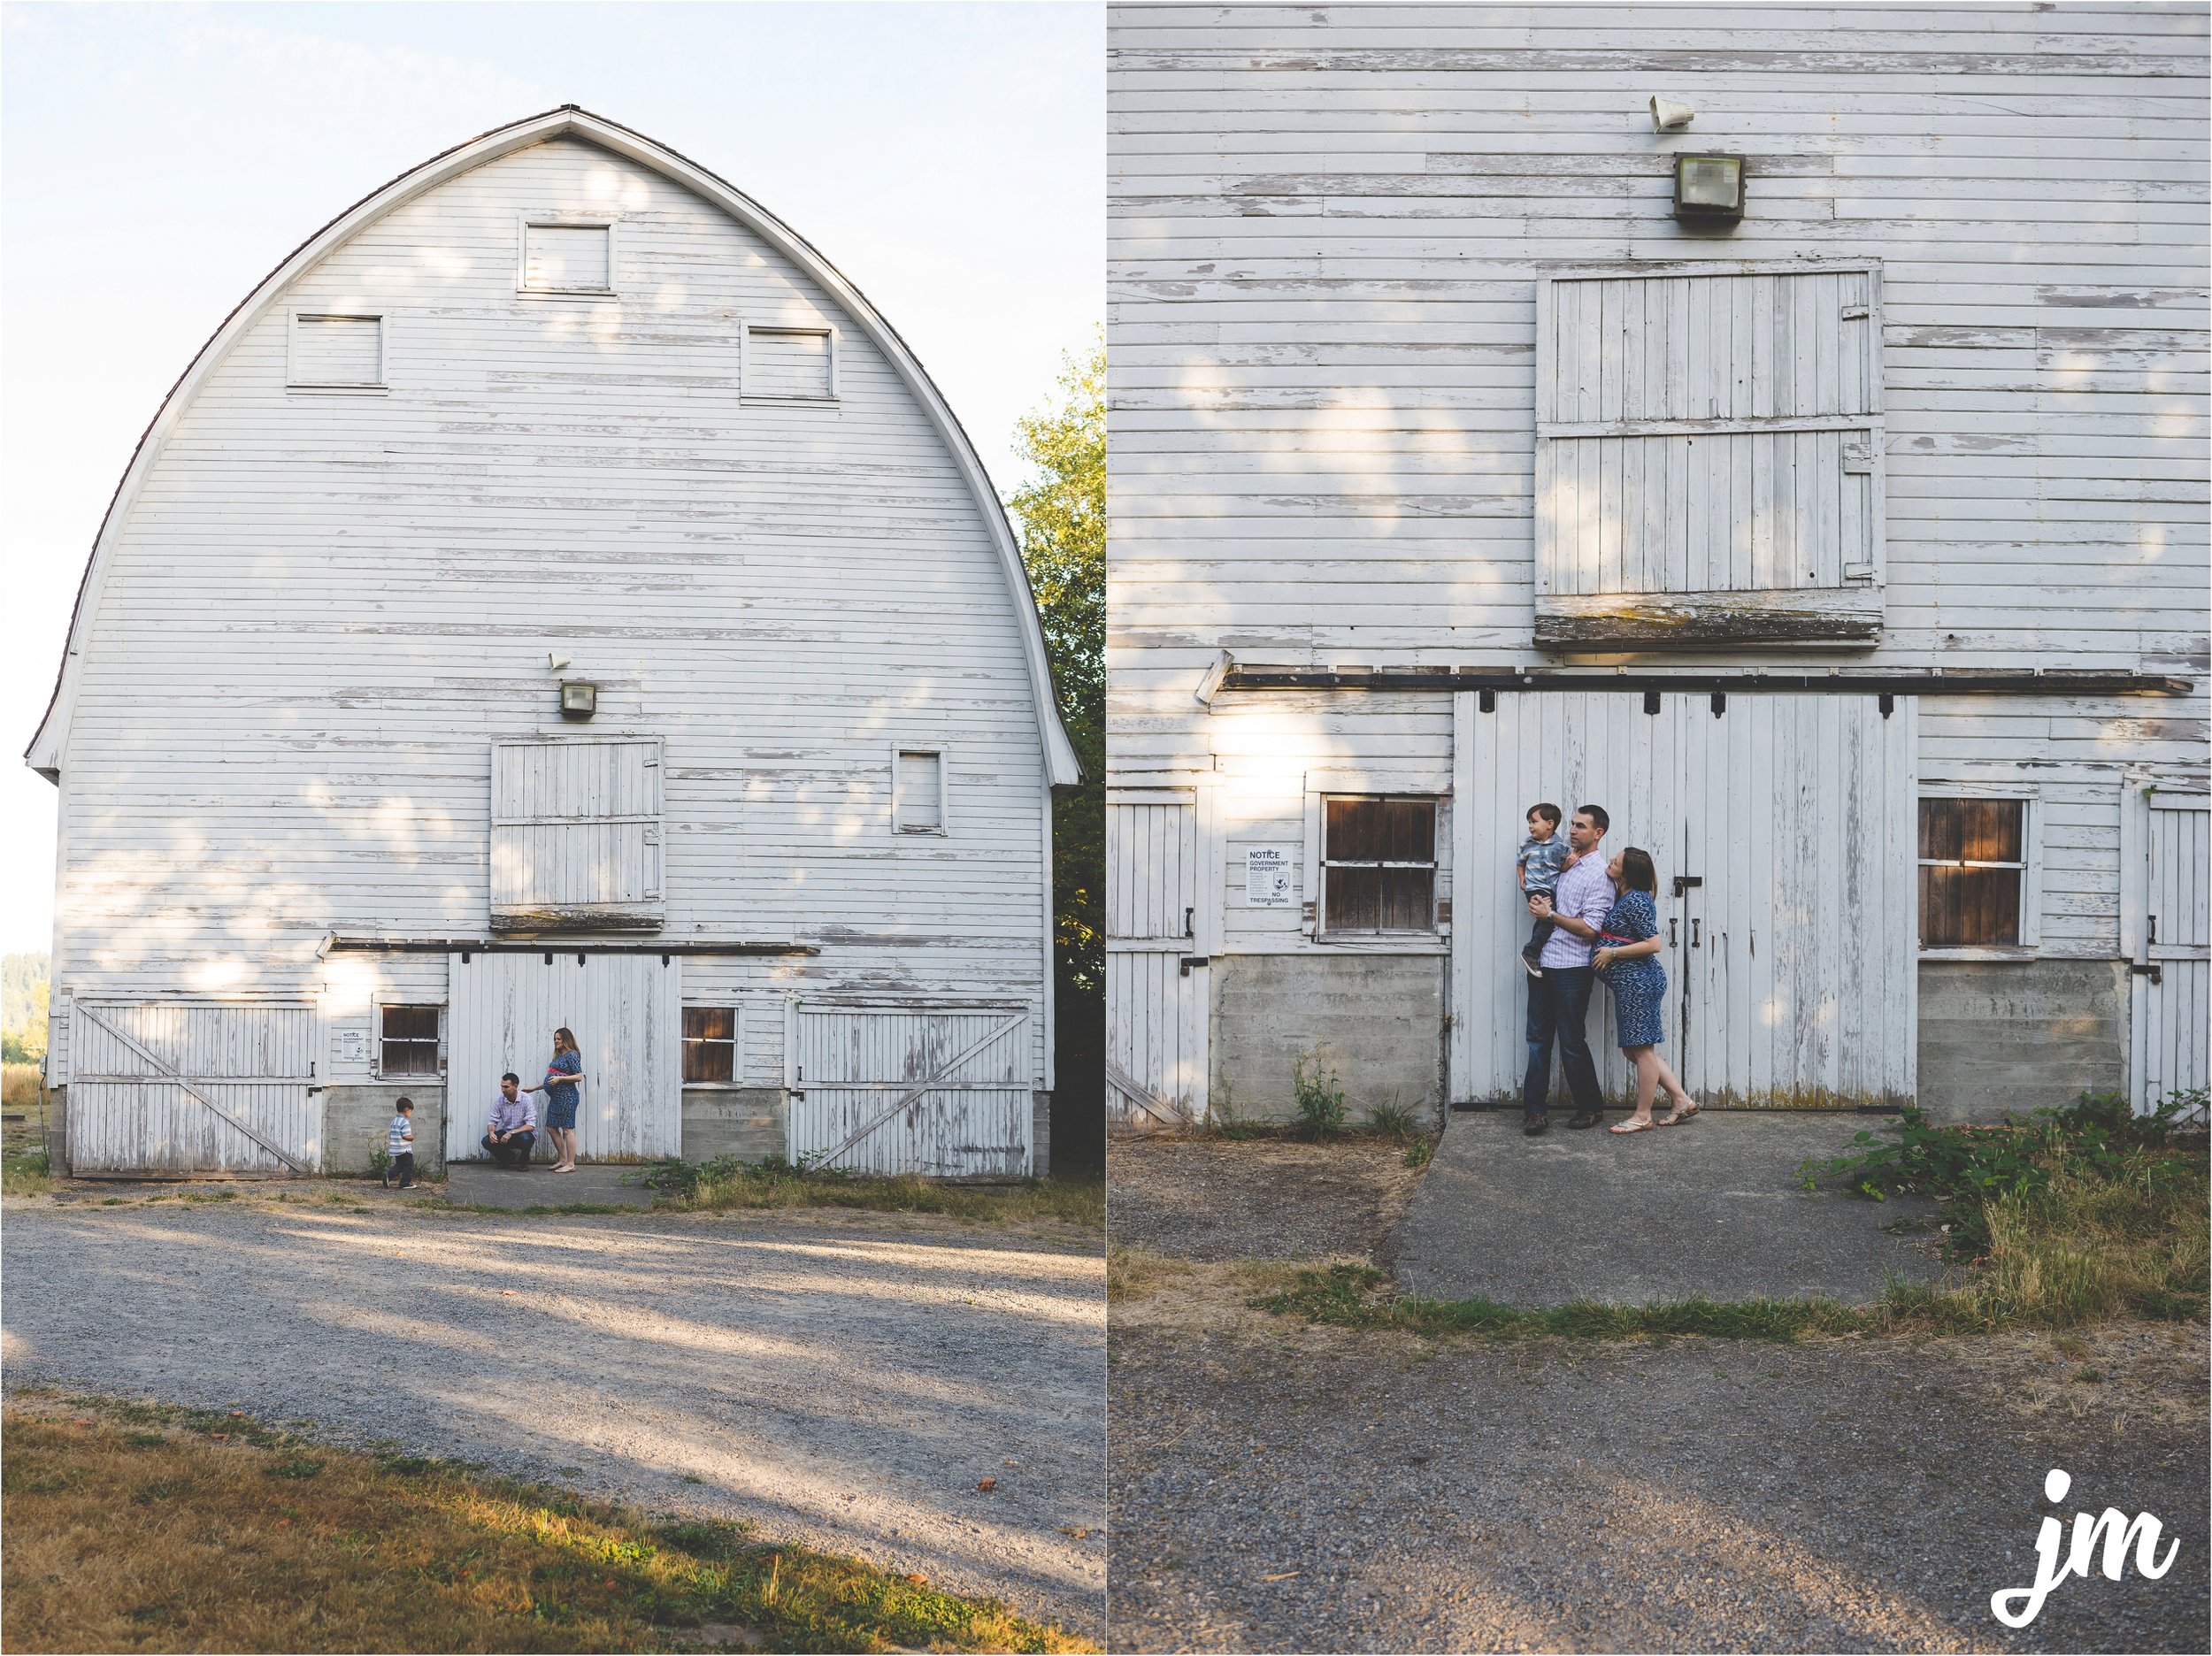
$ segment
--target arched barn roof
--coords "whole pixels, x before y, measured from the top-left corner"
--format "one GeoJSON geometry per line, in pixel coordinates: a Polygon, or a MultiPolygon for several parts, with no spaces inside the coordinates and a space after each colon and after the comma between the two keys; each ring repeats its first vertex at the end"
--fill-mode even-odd
{"type": "Polygon", "coordinates": [[[293,280],[384,214],[464,172],[528,146],[563,137],[579,138],[652,169],[718,207],[773,246],[825,290],[877,347],[907,385],[945,442],[978,504],[1005,571],[1010,597],[1016,596],[1049,783],[1069,786],[1081,781],[1080,766],[1060,718],[1034,602],[1010,523],[970,440],[936,386],[897,333],[864,296],[810,244],[763,207],[695,163],[648,138],[573,105],[565,105],[480,135],[431,158],[357,203],[303,243],[244,298],[197,353],[143,433],[107,510],[77,594],[65,652],[46,712],[25,756],[28,765],[52,778],[58,776],[83,635],[96,604],[111,538],[119,531],[174,424],[231,346],[273,305],[293,280]]]}

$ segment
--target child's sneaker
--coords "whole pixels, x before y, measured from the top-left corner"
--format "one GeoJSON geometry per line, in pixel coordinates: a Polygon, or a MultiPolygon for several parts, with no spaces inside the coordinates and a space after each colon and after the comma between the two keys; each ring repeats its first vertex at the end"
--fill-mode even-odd
{"type": "Polygon", "coordinates": [[[1543,975],[1537,952],[1525,947],[1520,954],[1526,972],[1532,978],[1540,978],[1543,975]]]}

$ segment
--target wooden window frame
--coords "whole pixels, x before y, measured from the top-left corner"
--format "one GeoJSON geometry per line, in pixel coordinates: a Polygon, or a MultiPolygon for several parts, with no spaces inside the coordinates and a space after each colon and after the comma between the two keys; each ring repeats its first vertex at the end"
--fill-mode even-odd
{"type": "MultiPolygon", "coordinates": [[[[731,1015],[731,1032],[727,1044],[731,1051],[731,1076],[726,1081],[680,1079],[680,1085],[684,1089],[737,1090],[746,1085],[744,1067],[746,1024],[743,1003],[733,996],[721,1000],[686,1000],[680,1009],[680,1077],[687,1066],[686,1060],[694,1039],[681,1031],[683,1016],[694,1011],[726,1010],[731,1015]]],[[[701,1044],[706,1044],[706,1038],[700,1038],[701,1044]]]]}
{"type": "Polygon", "coordinates": [[[1408,786],[1395,778],[1324,775],[1310,778],[1307,793],[1308,824],[1307,885],[1311,911],[1306,925],[1316,943],[1434,953],[1446,947],[1447,878],[1442,849],[1448,842],[1447,790],[1434,786],[1408,786]],[[1425,861],[1374,862],[1363,859],[1332,859],[1327,854],[1327,807],[1332,801],[1348,799],[1411,800],[1428,803],[1433,815],[1432,855],[1425,861]],[[1340,866],[1427,868],[1431,873],[1429,918],[1425,927],[1386,930],[1332,929],[1327,922],[1329,870],[1340,866]]]}
{"type": "Polygon", "coordinates": [[[303,305],[290,310],[287,321],[286,391],[319,395],[388,395],[389,392],[389,361],[392,334],[387,311],[303,305]],[[378,330],[378,379],[373,381],[336,381],[302,378],[299,364],[300,325],[305,319],[321,320],[373,321],[378,330]]]}
{"type": "Polygon", "coordinates": [[[554,214],[518,214],[515,288],[518,297],[534,299],[586,298],[601,299],[621,296],[618,267],[619,238],[618,219],[611,215],[554,214]],[[565,287],[554,288],[532,286],[529,281],[529,232],[534,228],[563,229],[603,229],[607,236],[607,286],[601,288],[565,287]]]}
{"type": "Polygon", "coordinates": [[[1915,938],[1924,935],[1917,886],[1919,867],[1958,865],[1918,856],[1918,806],[1922,801],[1965,800],[2018,801],[2024,806],[2021,835],[2022,862],[1981,865],[2022,869],[2017,943],[2008,945],[1918,946],[1918,957],[1924,961],[1995,962],[2031,960],[2039,957],[2042,898],[2042,801],[2040,790],[2033,786],[1978,782],[1948,783],[1924,778],[1915,794],[1915,938]]]}
{"type": "Polygon", "coordinates": [[[449,1065],[448,1038],[449,1021],[447,1004],[397,994],[375,996],[372,1003],[370,1073],[374,1079],[386,1081],[445,1084],[449,1065]],[[388,1069],[385,1057],[386,1039],[384,1020],[387,1010],[399,1008],[434,1009],[437,1015],[437,1029],[435,1070],[428,1072],[398,1072],[388,1069]]]}
{"type": "Polygon", "coordinates": [[[890,751],[890,832],[895,840],[952,838],[952,816],[950,794],[951,751],[949,745],[939,740],[923,737],[893,742],[890,751]],[[901,781],[902,756],[910,753],[933,753],[938,763],[938,822],[932,827],[907,827],[902,822],[901,781]]]}
{"type": "Polygon", "coordinates": [[[811,322],[747,322],[741,327],[740,401],[746,403],[821,407],[837,404],[841,400],[840,384],[841,331],[833,324],[811,322]],[[827,390],[821,394],[757,392],[752,388],[754,370],[752,341],[755,335],[824,337],[827,345],[827,390]]]}

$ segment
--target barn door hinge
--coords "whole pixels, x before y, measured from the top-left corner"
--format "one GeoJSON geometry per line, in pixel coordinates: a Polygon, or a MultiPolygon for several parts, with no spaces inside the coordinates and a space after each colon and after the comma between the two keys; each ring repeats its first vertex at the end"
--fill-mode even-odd
{"type": "Polygon", "coordinates": [[[1856,320],[1870,318],[1870,306],[1864,303],[1845,303],[1841,308],[1841,320],[1856,320]]]}
{"type": "Polygon", "coordinates": [[[1871,562],[1846,562],[1842,567],[1842,579],[1845,585],[1870,586],[1874,579],[1874,566],[1871,562]]]}
{"type": "Polygon", "coordinates": [[[1204,967],[1210,964],[1210,956],[1180,956],[1179,975],[1184,978],[1187,978],[1194,967],[1204,967]]]}
{"type": "Polygon", "coordinates": [[[2162,971],[2160,963],[2131,963],[2129,969],[2132,975],[2145,977],[2154,985],[2162,985],[2162,971]]]}
{"type": "Polygon", "coordinates": [[[1847,474],[1870,474],[1873,469],[1874,457],[1870,444],[1847,443],[1842,448],[1842,470],[1847,474]]]}
{"type": "Polygon", "coordinates": [[[1673,895],[1678,897],[1684,895],[1689,890],[1701,887],[1704,883],[1702,877],[1677,874],[1672,880],[1673,895]]]}

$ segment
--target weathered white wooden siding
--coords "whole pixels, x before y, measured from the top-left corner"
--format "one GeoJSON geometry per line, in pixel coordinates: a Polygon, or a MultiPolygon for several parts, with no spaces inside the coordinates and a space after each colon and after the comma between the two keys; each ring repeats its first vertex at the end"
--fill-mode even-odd
{"type": "MultiPolygon", "coordinates": [[[[1455,1099],[1516,1097],[1525,1061],[1523,981],[1512,957],[1530,928],[1513,875],[1526,809],[1537,801],[1603,806],[1611,819],[1603,855],[1638,846],[1652,854],[1660,879],[1661,962],[1668,976],[1664,1050],[1691,1091],[1707,1104],[1795,1108],[1888,1103],[1914,1096],[1916,1009],[1915,700],[1900,697],[1886,718],[1871,697],[1733,694],[1716,718],[1706,696],[1665,695],[1653,715],[1640,695],[1502,694],[1489,714],[1469,692],[1456,697],[1462,742],[1454,781],[1462,898],[1454,907],[1451,1069],[1455,1099]],[[1676,891],[1685,875],[1702,884],[1676,891]]],[[[1608,998],[1591,1035],[1609,1092],[1627,1088],[1608,998]]]]}
{"type": "Polygon", "coordinates": [[[839,1005],[801,1000],[792,1007],[789,1138],[793,1161],[879,1173],[913,1172],[948,1177],[1024,1177],[1031,1171],[1033,1093],[1041,1080],[1034,1065],[1030,1010],[1019,1005],[946,1007],[839,1005]]]}
{"type": "MultiPolygon", "coordinates": [[[[2077,668],[2201,675],[2207,656],[2207,19],[2200,7],[1972,7],[1118,6],[1110,14],[1109,782],[1132,789],[1224,779],[1227,947],[1325,954],[1294,911],[1240,906],[1240,846],[1298,840],[1310,771],[1398,775],[1408,792],[1444,788],[1452,757],[1446,696],[1228,692],[1202,706],[1193,692],[1223,648],[1243,667],[1606,666],[1634,656],[1540,650],[1539,607],[1604,604],[1618,591],[1728,590],[1878,611],[1878,640],[1678,648],[1649,665],[1884,670],[2077,668]],[[1689,150],[1747,156],[1747,215],[1728,232],[1686,230],[1669,213],[1672,156],[1689,150]],[[1655,134],[1645,102],[1656,90],[1696,107],[1689,130],[1655,134]],[[1631,291],[1644,295],[1642,352],[1627,349],[1631,291]],[[1685,272],[1709,272],[1701,335],[1685,272]],[[1540,293],[1563,297],[1540,341],[1540,293]]],[[[2120,776],[2202,784],[2207,702],[2188,697],[1921,697],[1915,769],[1924,788],[2000,785],[2032,794],[2043,862],[2035,954],[2113,961],[2120,950],[2120,776]]],[[[1487,868],[1463,871],[1451,925],[1483,919],[1502,897],[1487,868]]]]}
{"type": "Polygon", "coordinates": [[[317,1085],[318,1023],[313,1006],[175,1000],[126,1002],[78,996],[73,1001],[67,1122],[70,1166],[78,1175],[208,1172],[281,1175],[313,1168],[319,1158],[320,1112],[309,1089],[317,1085]]]}
{"type": "MultiPolygon", "coordinates": [[[[576,1037],[583,1070],[576,1125],[579,1154],[588,1159],[674,1157],[681,1150],[681,1008],[684,1000],[684,959],[648,954],[580,954],[572,953],[482,953],[449,957],[449,984],[446,1159],[482,1159],[480,1143],[503,1073],[512,1070],[525,1085],[539,1085],[552,1055],[552,1031],[567,1026],[576,1037]]],[[[534,1098],[540,1123],[545,1120],[546,1094],[534,1098]]]]}
{"type": "MultiPolygon", "coordinates": [[[[1030,1067],[1048,1069],[1048,776],[1066,740],[1039,709],[1026,594],[1002,556],[992,505],[903,368],[825,283],[772,240],[668,172],[572,134],[497,156],[371,217],[303,272],[209,364],[171,411],[105,533],[61,700],[36,758],[59,772],[61,827],[56,985],[127,999],[179,992],[316,997],[334,1034],[368,1030],[373,997],[445,1000],[443,956],[317,955],[325,936],[482,937],[493,906],[492,757],[495,745],[611,737],[661,745],[662,936],[801,939],[822,946],[811,960],[695,962],[687,988],[717,999],[829,986],[1026,1001],[1030,1067]],[[293,312],[381,316],[383,389],[358,394],[288,389],[293,312]],[[753,401],[741,393],[741,341],[752,323],[836,331],[835,400],[753,401]],[[520,292],[522,225],[597,218],[614,223],[611,295],[520,292]],[[893,752],[920,732],[945,752],[946,835],[893,836],[893,752]],[[558,678],[595,682],[599,712],[582,727],[557,717],[558,678]]],[[[746,1062],[781,1073],[778,1050],[746,1062]]]]}

